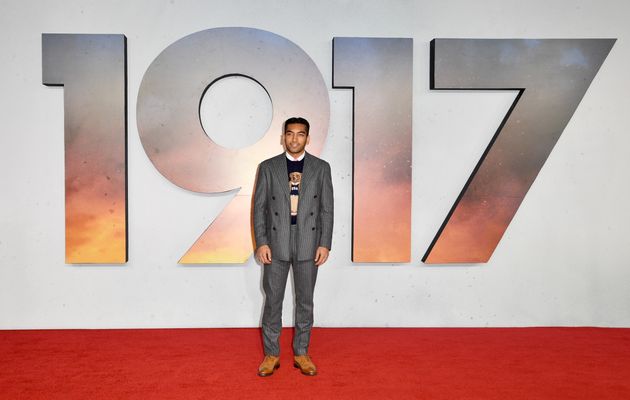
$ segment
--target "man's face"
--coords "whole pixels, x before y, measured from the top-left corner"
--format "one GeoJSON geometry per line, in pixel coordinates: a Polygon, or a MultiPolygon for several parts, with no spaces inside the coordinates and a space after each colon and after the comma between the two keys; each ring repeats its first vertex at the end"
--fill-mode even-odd
{"type": "Polygon", "coordinates": [[[304,151],[305,147],[309,142],[310,136],[307,135],[306,129],[306,125],[297,123],[292,124],[288,124],[285,129],[284,136],[284,144],[287,152],[292,155],[296,157],[300,155],[304,151]]]}

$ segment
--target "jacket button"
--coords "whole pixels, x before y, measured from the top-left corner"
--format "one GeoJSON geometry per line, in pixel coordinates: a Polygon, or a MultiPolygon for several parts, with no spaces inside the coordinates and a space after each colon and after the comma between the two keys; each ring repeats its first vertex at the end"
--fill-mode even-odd
{"type": "Polygon", "coordinates": [[[272,200],[275,200],[275,196],[272,196],[272,200]]]}
{"type": "Polygon", "coordinates": [[[317,198],[317,195],[314,195],[314,198],[317,198]]]}
{"type": "Polygon", "coordinates": [[[310,215],[313,216],[315,214],[312,212],[310,212],[310,215]]]}
{"type": "Polygon", "coordinates": [[[315,230],[317,228],[313,227],[312,226],[312,230],[315,230]]]}
{"type": "Polygon", "coordinates": [[[275,225],[274,227],[271,228],[275,231],[276,229],[275,225]]]}
{"type": "Polygon", "coordinates": [[[275,215],[278,216],[278,212],[274,212],[275,215]]]}

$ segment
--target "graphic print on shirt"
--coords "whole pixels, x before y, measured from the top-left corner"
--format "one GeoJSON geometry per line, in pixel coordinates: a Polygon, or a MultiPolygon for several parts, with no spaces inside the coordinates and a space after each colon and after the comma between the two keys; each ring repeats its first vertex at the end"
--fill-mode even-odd
{"type": "Polygon", "coordinates": [[[291,214],[292,218],[295,218],[297,216],[297,212],[299,197],[299,188],[301,181],[302,173],[298,172],[290,172],[289,175],[290,194],[291,214]]]}

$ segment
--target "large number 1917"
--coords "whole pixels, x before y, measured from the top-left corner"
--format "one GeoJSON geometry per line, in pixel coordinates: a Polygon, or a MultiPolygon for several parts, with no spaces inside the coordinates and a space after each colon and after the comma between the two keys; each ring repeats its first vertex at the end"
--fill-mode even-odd
{"type": "MultiPolygon", "coordinates": [[[[168,46],[148,67],[139,89],[136,112],[138,130],[144,150],[155,167],[168,180],[185,189],[202,193],[238,191],[230,203],[181,258],[180,263],[243,263],[253,253],[250,208],[257,163],[278,153],[282,120],[295,115],[306,117],[317,134],[312,136],[308,150],[319,155],[327,135],[330,109],[328,89],[318,68],[300,47],[280,35],[252,28],[215,28],[191,34],[168,46]],[[235,150],[214,143],[201,124],[199,109],[204,92],[217,80],[236,75],[250,78],[262,86],[272,100],[273,114],[267,133],[253,145],[235,150]]],[[[430,88],[440,90],[514,90],[517,96],[421,260],[427,263],[470,263],[487,262],[537,175],[616,40],[612,39],[434,39],[430,44],[430,88]]],[[[123,263],[127,262],[127,76],[125,35],[44,34],[42,38],[43,84],[64,86],[66,229],[66,263],[123,263]]],[[[356,262],[409,262],[411,252],[412,112],[413,40],[409,38],[342,38],[333,38],[333,87],[353,91],[353,145],[352,260],[356,262]]]]}

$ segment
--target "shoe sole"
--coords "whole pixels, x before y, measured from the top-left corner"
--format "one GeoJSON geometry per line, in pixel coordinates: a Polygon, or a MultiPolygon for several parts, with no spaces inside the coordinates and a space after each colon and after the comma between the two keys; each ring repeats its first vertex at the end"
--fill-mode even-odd
{"type": "Polygon", "coordinates": [[[294,362],[294,367],[300,369],[301,373],[307,376],[313,376],[317,375],[317,371],[311,372],[305,372],[300,368],[299,364],[295,363],[294,362]]]}
{"type": "Polygon", "coordinates": [[[258,372],[258,376],[264,377],[271,376],[275,371],[275,370],[280,368],[280,364],[278,363],[270,373],[264,373],[258,372]]]}

